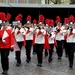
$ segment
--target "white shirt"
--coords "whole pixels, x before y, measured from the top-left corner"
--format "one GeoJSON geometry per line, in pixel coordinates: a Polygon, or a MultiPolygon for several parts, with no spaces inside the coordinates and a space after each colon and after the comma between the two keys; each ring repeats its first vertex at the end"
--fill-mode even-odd
{"type": "Polygon", "coordinates": [[[48,38],[49,44],[53,44],[54,43],[55,33],[53,32],[51,32],[51,36],[48,38]]]}
{"type": "Polygon", "coordinates": [[[17,28],[16,27],[14,34],[15,32],[15,38],[17,42],[24,41],[24,38],[23,37],[26,33],[24,29],[25,28],[21,28],[20,30],[17,28]],[[17,35],[18,31],[20,31],[19,35],[18,33],[17,35]]]}
{"type": "Polygon", "coordinates": [[[27,33],[28,29],[26,27],[25,29],[27,34],[26,35],[26,40],[33,40],[33,33],[34,29],[32,28],[29,29],[29,31],[31,32],[27,33]]]}
{"type": "Polygon", "coordinates": [[[36,32],[36,36],[35,43],[40,44],[44,44],[45,43],[45,39],[46,31],[43,29],[39,30],[43,33],[39,35],[38,36],[39,29],[37,29],[36,32]]]}

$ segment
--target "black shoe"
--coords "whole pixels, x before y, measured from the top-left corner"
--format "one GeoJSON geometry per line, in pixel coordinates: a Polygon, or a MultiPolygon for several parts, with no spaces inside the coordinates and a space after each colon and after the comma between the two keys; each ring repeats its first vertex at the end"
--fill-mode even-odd
{"type": "Polygon", "coordinates": [[[14,58],[17,60],[17,57],[14,58]]]}
{"type": "Polygon", "coordinates": [[[61,57],[58,57],[59,60],[61,60],[61,57]]]}
{"type": "Polygon", "coordinates": [[[26,62],[29,63],[29,60],[27,58],[26,62]]]}
{"type": "Polygon", "coordinates": [[[30,58],[27,58],[26,61],[28,64],[31,60],[31,56],[30,58]]]}
{"type": "Polygon", "coordinates": [[[33,52],[33,55],[37,54],[35,53],[37,52],[33,52]]]}
{"type": "Polygon", "coordinates": [[[73,67],[72,65],[68,67],[70,67],[71,70],[73,67]]]}
{"type": "Polygon", "coordinates": [[[49,56],[47,55],[49,54],[45,54],[45,57],[49,56]]]}
{"type": "Polygon", "coordinates": [[[52,59],[49,59],[48,61],[49,63],[52,62],[52,59]]]}
{"type": "Polygon", "coordinates": [[[65,57],[68,57],[68,55],[65,55],[65,57]]]}
{"type": "Polygon", "coordinates": [[[30,61],[30,59],[27,59],[26,62],[29,63],[30,61]]]}
{"type": "Polygon", "coordinates": [[[73,67],[73,65],[69,65],[70,69],[74,68],[73,67]]]}
{"type": "Polygon", "coordinates": [[[42,64],[40,63],[37,64],[38,67],[42,67],[42,64]]]}
{"type": "Polygon", "coordinates": [[[8,75],[8,71],[6,70],[1,73],[7,75],[8,75]]]}
{"type": "Polygon", "coordinates": [[[20,66],[21,64],[22,63],[17,63],[16,66],[20,66]]]}

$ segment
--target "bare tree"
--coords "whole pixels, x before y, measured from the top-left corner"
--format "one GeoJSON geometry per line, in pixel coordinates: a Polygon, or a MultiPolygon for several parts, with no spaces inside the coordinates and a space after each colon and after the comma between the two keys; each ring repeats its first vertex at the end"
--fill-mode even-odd
{"type": "Polygon", "coordinates": [[[61,0],[49,0],[55,4],[61,4],[61,0]]]}

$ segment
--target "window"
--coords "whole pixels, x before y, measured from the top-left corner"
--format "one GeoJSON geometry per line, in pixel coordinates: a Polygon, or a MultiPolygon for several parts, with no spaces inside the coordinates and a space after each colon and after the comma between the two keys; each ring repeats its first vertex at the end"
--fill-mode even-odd
{"type": "Polygon", "coordinates": [[[2,3],[2,0],[0,0],[0,3],[2,3]]]}
{"type": "Polygon", "coordinates": [[[18,3],[20,3],[20,0],[18,0],[18,3]]]}
{"type": "Polygon", "coordinates": [[[14,0],[14,3],[18,3],[18,0],[14,0]]]}
{"type": "Polygon", "coordinates": [[[24,0],[24,3],[27,3],[27,0],[24,0]]]}
{"type": "Polygon", "coordinates": [[[9,3],[10,0],[7,0],[4,2],[9,3]]]}
{"type": "Polygon", "coordinates": [[[24,3],[33,4],[37,3],[40,4],[41,2],[41,0],[24,0],[24,3]]]}
{"type": "Polygon", "coordinates": [[[0,0],[0,3],[5,3],[7,1],[5,0],[0,0]]]}
{"type": "Polygon", "coordinates": [[[33,4],[35,3],[35,0],[30,0],[30,3],[33,4]]]}
{"type": "Polygon", "coordinates": [[[20,3],[24,3],[24,0],[20,0],[20,3]]]}
{"type": "Polygon", "coordinates": [[[14,0],[9,0],[9,3],[14,3],[14,0]]]}
{"type": "Polygon", "coordinates": [[[41,0],[36,0],[38,4],[41,4],[41,0]]]}

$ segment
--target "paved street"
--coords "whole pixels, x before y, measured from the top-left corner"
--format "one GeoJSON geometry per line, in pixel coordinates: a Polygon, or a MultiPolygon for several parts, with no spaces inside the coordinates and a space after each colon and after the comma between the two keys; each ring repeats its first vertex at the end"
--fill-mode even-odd
{"type": "MultiPolygon", "coordinates": [[[[15,53],[14,52],[10,52],[10,57],[9,55],[10,60],[9,58],[10,64],[9,62],[10,65],[8,73],[8,75],[75,75],[75,62],[74,60],[74,65],[73,69],[70,69],[68,65],[68,60],[65,56],[64,53],[62,59],[63,60],[58,60],[57,57],[56,51],[54,51],[53,56],[53,60],[50,64],[48,61],[48,57],[43,56],[43,62],[42,67],[37,67],[37,58],[36,60],[37,56],[35,54],[34,56],[31,52],[31,62],[30,63],[26,63],[26,57],[25,53],[25,49],[23,46],[21,55],[22,57],[21,56],[22,59],[22,63],[20,67],[18,67],[16,66],[15,53]]],[[[2,71],[1,64],[0,65],[0,75],[1,75],[2,71]]]]}

